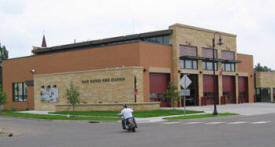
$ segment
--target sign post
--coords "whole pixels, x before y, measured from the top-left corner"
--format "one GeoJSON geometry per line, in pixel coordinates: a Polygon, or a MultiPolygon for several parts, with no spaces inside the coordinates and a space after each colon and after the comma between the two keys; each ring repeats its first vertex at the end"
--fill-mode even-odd
{"type": "Polygon", "coordinates": [[[188,87],[192,82],[188,77],[189,76],[185,75],[181,78],[180,83],[180,84],[183,88],[183,90],[181,90],[181,94],[179,95],[184,96],[184,117],[186,114],[186,96],[190,96],[190,89],[187,89],[188,87]]]}

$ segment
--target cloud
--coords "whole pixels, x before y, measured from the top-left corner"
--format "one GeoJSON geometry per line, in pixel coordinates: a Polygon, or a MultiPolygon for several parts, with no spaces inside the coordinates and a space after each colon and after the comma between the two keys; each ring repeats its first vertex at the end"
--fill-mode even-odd
{"type": "Polygon", "coordinates": [[[244,53],[253,54],[255,61],[271,67],[275,69],[274,61],[271,55],[275,53],[271,43],[274,39],[275,35],[274,24],[275,12],[273,8],[275,1],[269,0],[233,0],[229,1],[209,0],[171,0],[167,1],[153,0],[118,0],[114,1],[106,0],[43,0],[39,1],[35,0],[24,0],[20,1],[10,0],[0,0],[0,16],[1,20],[0,27],[0,41],[5,44],[10,51],[10,57],[16,57],[29,55],[33,45],[40,46],[43,32],[45,30],[48,45],[50,46],[68,43],[72,43],[75,38],[78,42],[83,41],[136,33],[165,29],[175,23],[180,23],[237,34],[238,51],[244,53]]]}

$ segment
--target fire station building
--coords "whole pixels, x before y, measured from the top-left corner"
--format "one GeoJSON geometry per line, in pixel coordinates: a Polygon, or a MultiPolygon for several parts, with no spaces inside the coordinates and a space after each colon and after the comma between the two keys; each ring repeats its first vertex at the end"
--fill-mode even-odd
{"type": "MultiPolygon", "coordinates": [[[[118,105],[125,103],[131,104],[141,110],[152,109],[170,106],[170,101],[163,95],[170,80],[178,87],[179,91],[183,88],[180,84],[181,79],[185,74],[192,82],[188,89],[190,89],[190,95],[186,97],[186,105],[207,105],[212,104],[216,95],[218,104],[236,104],[241,103],[254,102],[254,85],[253,56],[244,54],[237,53],[236,35],[228,33],[179,24],[174,24],[166,30],[137,34],[97,40],[74,43],[57,46],[47,47],[44,39],[42,47],[34,47],[32,56],[3,60],[3,89],[8,95],[8,103],[3,107],[6,109],[21,109],[63,111],[70,109],[65,97],[66,90],[72,82],[79,90],[82,103],[76,108],[80,111],[91,110],[116,110],[118,105]],[[213,52],[212,44],[213,38],[215,38],[215,43],[222,39],[223,44],[216,45],[213,52]],[[216,80],[214,80],[213,68],[215,71],[216,80]],[[213,53],[215,57],[213,66],[213,53]]],[[[183,106],[183,99],[179,102],[179,106],[183,106]]]]}

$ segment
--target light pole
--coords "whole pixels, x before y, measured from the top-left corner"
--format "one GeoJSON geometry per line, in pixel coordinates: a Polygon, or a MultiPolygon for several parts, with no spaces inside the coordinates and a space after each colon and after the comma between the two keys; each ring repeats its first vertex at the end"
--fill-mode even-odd
{"type": "MultiPolygon", "coordinates": [[[[215,36],[217,32],[214,33],[214,38],[212,39],[213,59],[212,64],[213,62],[213,82],[214,82],[213,84],[214,88],[213,86],[214,90],[214,108],[213,115],[217,115],[218,114],[216,104],[217,103],[216,100],[217,99],[216,96],[217,92],[216,85],[216,80],[215,69],[216,71],[215,66],[215,62],[216,64],[215,60],[216,56],[215,58],[215,36]]],[[[221,36],[219,36],[219,39],[217,44],[221,46],[223,44],[222,41],[221,36]]],[[[217,67],[218,69],[218,64],[217,67]]]]}

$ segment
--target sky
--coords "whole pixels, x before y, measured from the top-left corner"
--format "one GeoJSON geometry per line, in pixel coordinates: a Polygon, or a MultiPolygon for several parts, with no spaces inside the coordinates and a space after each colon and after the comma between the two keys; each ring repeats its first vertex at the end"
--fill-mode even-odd
{"type": "Polygon", "coordinates": [[[9,52],[9,57],[12,58],[31,55],[32,46],[41,46],[42,38],[43,34],[45,34],[48,46],[52,46],[66,44],[76,42],[99,39],[123,35],[166,29],[173,24],[178,23],[236,34],[237,36],[237,49],[238,53],[250,54],[254,56],[254,64],[259,63],[275,69],[275,57],[275,49],[272,42],[275,41],[275,0],[176,0],[0,0],[0,41],[1,45],[5,45],[9,52]]]}

